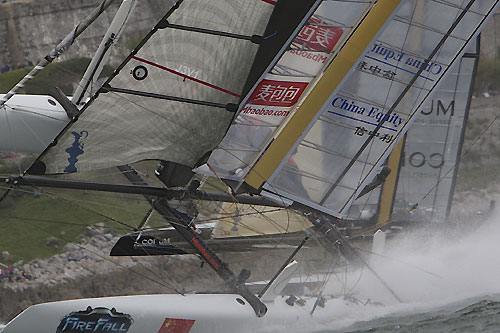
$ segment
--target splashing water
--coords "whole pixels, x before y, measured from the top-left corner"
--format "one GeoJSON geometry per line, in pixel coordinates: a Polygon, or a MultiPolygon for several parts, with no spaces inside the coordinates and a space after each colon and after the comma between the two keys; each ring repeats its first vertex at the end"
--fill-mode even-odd
{"type": "MultiPolygon", "coordinates": [[[[440,234],[423,231],[406,235],[398,235],[387,244],[384,256],[375,256],[371,262],[373,268],[391,287],[404,302],[398,303],[375,277],[367,269],[350,274],[346,281],[353,281],[349,287],[354,295],[382,303],[386,306],[340,304],[329,307],[332,312],[331,322],[324,323],[321,332],[331,332],[335,330],[349,331],[366,328],[369,332],[388,332],[390,327],[399,332],[450,331],[440,325],[452,322],[459,326],[460,318],[469,316],[470,308],[475,308],[472,312],[483,311],[484,317],[491,312],[497,315],[500,311],[500,241],[500,216],[498,212],[471,234],[454,237],[448,233],[440,234]],[[433,329],[429,321],[438,325],[439,329],[433,329]],[[383,327],[378,330],[374,326],[383,327]]],[[[479,314],[476,319],[494,327],[493,333],[500,329],[500,319],[491,324],[479,314]]],[[[460,326],[467,331],[476,331],[478,326],[472,327],[468,317],[469,328],[460,326]]],[[[329,285],[330,290],[334,290],[335,286],[329,285]]]]}

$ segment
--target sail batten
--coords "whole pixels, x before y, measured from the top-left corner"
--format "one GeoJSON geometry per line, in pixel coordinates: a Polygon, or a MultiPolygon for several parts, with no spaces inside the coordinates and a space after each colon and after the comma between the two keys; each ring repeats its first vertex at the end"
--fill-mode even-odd
{"type": "Polygon", "coordinates": [[[299,99],[309,94],[316,81],[322,76],[325,68],[350,37],[352,33],[362,20],[373,7],[376,1],[358,1],[354,2],[336,1],[317,1],[288,41],[285,48],[275,59],[275,63],[269,66],[264,74],[243,101],[245,104],[225,138],[211,156],[210,163],[219,175],[223,178],[241,181],[249,170],[249,166],[259,163],[265,155],[261,156],[264,149],[285,127],[299,106],[299,99]],[[245,146],[259,149],[259,154],[239,154],[235,147],[245,146]],[[265,130],[255,131],[255,124],[265,125],[265,130]]]}
{"type": "Polygon", "coordinates": [[[196,165],[220,142],[236,111],[240,95],[258,46],[250,40],[230,37],[226,35],[262,36],[274,6],[263,1],[229,0],[204,1],[200,0],[180,0],[117,69],[104,87],[84,108],[77,121],[58,138],[58,145],[47,150],[41,160],[46,166],[46,173],[76,172],[126,164],[147,159],[155,159],[169,161],[192,167],[196,165]],[[194,28],[188,30],[169,27],[169,24],[194,28]],[[221,33],[211,34],[193,30],[216,31],[221,33]]]}
{"type": "Polygon", "coordinates": [[[452,69],[432,98],[431,102],[422,107],[414,124],[407,134],[398,186],[397,187],[392,215],[400,217],[396,220],[414,223],[445,223],[448,217],[456,176],[472,92],[472,88],[479,55],[479,42],[472,39],[468,49],[460,61],[452,69]],[[403,214],[416,202],[420,204],[408,214],[403,214]]]}
{"type": "MultiPolygon", "coordinates": [[[[346,53],[344,48],[339,49],[321,78],[309,85],[304,97],[295,101],[297,108],[283,126],[277,125],[276,132],[262,154],[257,156],[255,164],[233,150],[230,145],[222,143],[219,149],[234,153],[231,160],[226,161],[228,166],[236,165],[235,160],[250,161],[226,173],[228,179],[240,179],[253,189],[264,189],[263,195],[274,193],[335,216],[342,217],[346,215],[352,202],[368,182],[372,180],[381,164],[411,124],[417,111],[428,101],[449,69],[465,51],[467,42],[475,36],[486,20],[498,6],[498,1],[471,1],[463,3],[436,1],[421,1],[403,2],[397,9],[394,5],[381,25],[381,15],[371,16],[384,2],[377,2],[350,37],[345,48],[354,46],[360,29],[370,30],[373,36],[358,48],[358,55],[346,53]],[[330,69],[335,69],[336,80],[323,86],[322,82],[328,78],[330,69]],[[376,25],[380,30],[380,35],[376,34],[376,25]],[[371,17],[374,22],[368,26],[371,17]]],[[[264,121],[272,104],[268,104],[262,110],[260,115],[255,111],[250,115],[253,122],[264,121]]],[[[241,114],[233,128],[243,137],[239,120],[244,124],[244,114],[241,114]]],[[[246,134],[249,139],[257,141],[262,134],[253,130],[252,135],[246,134]]],[[[250,110],[256,106],[247,105],[250,110]]]]}

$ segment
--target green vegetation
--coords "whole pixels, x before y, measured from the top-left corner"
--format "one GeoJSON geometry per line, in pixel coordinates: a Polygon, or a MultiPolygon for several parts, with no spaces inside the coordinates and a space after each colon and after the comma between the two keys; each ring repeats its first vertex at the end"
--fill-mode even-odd
{"type": "MultiPolygon", "coordinates": [[[[42,71],[21,90],[21,93],[32,94],[48,94],[54,86],[58,86],[65,94],[69,95],[73,94],[74,86],[81,78],[87,67],[90,62],[90,58],[75,58],[60,62],[50,64],[42,71]]],[[[0,93],[6,93],[29,72],[32,68],[24,68],[0,74],[0,93]]],[[[100,77],[105,77],[111,75],[112,69],[109,65],[105,67],[100,77]]]]}
{"type": "Polygon", "coordinates": [[[498,55],[496,58],[492,59],[482,57],[479,62],[475,84],[474,89],[475,93],[480,93],[486,91],[496,91],[500,90],[500,81],[498,79],[500,72],[500,58],[498,55]]]}
{"type": "MultiPolygon", "coordinates": [[[[104,232],[119,235],[131,232],[141,222],[150,206],[142,196],[99,192],[47,188],[39,189],[25,186],[12,190],[5,200],[0,203],[0,253],[7,250],[11,256],[6,260],[0,257],[0,261],[7,264],[12,264],[21,260],[27,262],[37,258],[46,258],[63,251],[65,243],[79,243],[82,237],[86,235],[86,226],[93,226],[99,223],[104,223],[104,232]],[[50,238],[56,238],[61,244],[57,247],[45,245],[50,238]]],[[[115,169],[107,169],[84,174],[65,175],[64,178],[77,180],[77,178],[100,182],[123,183],[127,182],[121,173],[115,169]]],[[[0,175],[18,174],[30,164],[34,157],[30,156],[20,159],[0,160],[0,175]]],[[[148,226],[154,227],[166,225],[165,221],[156,212],[148,222],[148,226]]],[[[0,196],[8,188],[3,183],[0,187],[0,196]]],[[[109,244],[110,249],[113,244],[109,244]]]]}
{"type": "MultiPolygon", "coordinates": [[[[0,252],[7,250],[11,256],[4,263],[10,264],[21,260],[25,262],[38,258],[46,258],[61,252],[64,245],[69,242],[80,242],[87,226],[92,226],[100,222],[105,224],[105,233],[124,234],[133,231],[132,227],[137,226],[148,210],[148,204],[139,197],[84,191],[59,190],[49,189],[39,192],[27,187],[14,190],[0,206],[0,233],[2,237],[0,244],[0,252]],[[50,247],[45,244],[49,238],[56,238],[61,244],[57,247],[50,247]]],[[[2,187],[1,192],[5,192],[2,187]]]]}
{"type": "Polygon", "coordinates": [[[483,189],[487,188],[490,184],[500,177],[500,169],[495,165],[482,165],[479,167],[469,167],[463,168],[461,167],[458,173],[457,178],[455,191],[461,192],[462,191],[471,191],[483,189]]]}

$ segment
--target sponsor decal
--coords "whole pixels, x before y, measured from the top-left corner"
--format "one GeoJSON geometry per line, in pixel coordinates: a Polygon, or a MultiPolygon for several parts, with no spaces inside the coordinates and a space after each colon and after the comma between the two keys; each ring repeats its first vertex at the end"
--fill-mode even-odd
{"type": "Polygon", "coordinates": [[[158,331],[158,333],[189,333],[191,329],[195,322],[195,320],[186,319],[166,318],[161,327],[158,331]]]}
{"type": "Polygon", "coordinates": [[[394,50],[380,44],[374,44],[367,54],[364,60],[360,62],[357,69],[361,71],[367,72],[384,77],[388,79],[393,79],[396,74],[394,70],[398,69],[411,74],[416,74],[422,67],[423,71],[419,76],[425,80],[434,81],[434,76],[438,75],[444,70],[443,65],[432,61],[425,65],[425,59],[394,50]],[[389,69],[380,68],[379,66],[389,66],[389,69]]]}
{"type": "Polygon", "coordinates": [[[449,111],[450,112],[450,116],[454,116],[455,106],[455,100],[451,100],[446,108],[445,105],[442,100],[432,100],[431,103],[431,108],[428,110],[421,110],[421,113],[425,115],[429,115],[433,113],[433,111],[436,111],[437,116],[439,116],[441,112],[445,117],[449,111]]]}
{"type": "Polygon", "coordinates": [[[288,116],[291,112],[288,110],[278,109],[274,109],[263,107],[254,107],[250,105],[245,105],[247,106],[243,107],[241,113],[246,114],[262,115],[265,116],[284,117],[288,116]]]}
{"type": "Polygon", "coordinates": [[[314,51],[319,51],[329,53],[332,51],[342,35],[343,29],[337,26],[333,26],[323,18],[321,16],[315,15],[309,19],[307,24],[303,27],[295,39],[293,44],[299,44],[299,48],[314,51]]]}
{"type": "Polygon", "coordinates": [[[359,136],[363,136],[366,134],[369,136],[377,138],[383,142],[390,143],[392,142],[394,138],[393,135],[389,134],[379,133],[381,132],[370,131],[366,129],[363,127],[356,127],[355,134],[359,136]]]}
{"type": "Polygon", "coordinates": [[[307,82],[294,82],[270,80],[264,79],[259,83],[257,87],[253,92],[248,101],[248,103],[257,105],[276,106],[291,107],[296,103],[308,84],[307,82]]]}
{"type": "Polygon", "coordinates": [[[56,331],[57,333],[68,332],[73,333],[80,332],[128,332],[129,329],[133,322],[132,317],[128,314],[117,312],[115,308],[110,309],[103,307],[97,307],[93,309],[89,306],[86,310],[73,312],[63,317],[56,331]]]}
{"type": "Polygon", "coordinates": [[[191,240],[191,242],[200,253],[211,265],[213,267],[218,270],[220,266],[219,265],[211,256],[207,251],[207,249],[201,245],[197,239],[193,237],[191,240]]]}
{"type": "Polygon", "coordinates": [[[385,112],[378,107],[368,105],[364,103],[346,98],[340,97],[336,97],[332,100],[331,105],[335,111],[327,111],[330,113],[372,125],[378,125],[378,123],[383,122],[383,126],[380,127],[393,131],[394,131],[404,123],[405,119],[400,117],[396,112],[388,113],[390,112],[385,112]]]}
{"type": "Polygon", "coordinates": [[[79,140],[85,139],[88,135],[88,131],[82,131],[78,133],[74,131],[71,133],[74,137],[74,142],[70,147],[65,150],[69,155],[68,161],[69,163],[64,170],[65,173],[72,173],[78,171],[75,165],[78,160],[77,157],[85,152],[83,148],[84,144],[79,140]]]}
{"type": "Polygon", "coordinates": [[[304,58],[312,60],[319,63],[323,63],[324,64],[328,58],[327,56],[320,53],[311,52],[303,50],[295,50],[293,49],[289,51],[290,54],[294,54],[304,58]]]}
{"type": "MultiPolygon", "coordinates": [[[[439,153],[431,153],[427,155],[421,152],[414,152],[410,154],[404,154],[408,156],[408,164],[415,168],[419,168],[424,166],[428,166],[434,169],[439,169],[444,165],[445,161],[443,154],[439,153]]],[[[404,161],[407,159],[403,159],[403,166],[405,166],[404,161]]]]}

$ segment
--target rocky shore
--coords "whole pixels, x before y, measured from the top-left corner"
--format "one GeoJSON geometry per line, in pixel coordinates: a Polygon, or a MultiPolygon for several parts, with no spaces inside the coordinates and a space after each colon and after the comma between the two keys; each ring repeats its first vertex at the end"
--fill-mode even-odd
{"type": "Polygon", "coordinates": [[[193,256],[153,257],[135,259],[128,257],[109,257],[110,246],[118,239],[110,234],[99,234],[85,240],[82,244],[67,244],[64,249],[65,252],[45,260],[36,260],[28,264],[21,265],[23,269],[29,272],[35,278],[31,280],[9,282],[5,281],[0,284],[0,322],[6,322],[32,304],[44,302],[77,298],[152,293],[171,293],[204,289],[214,289],[219,288],[219,281],[213,272],[205,267],[201,269],[199,259],[193,256]]]}

